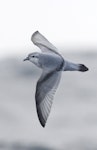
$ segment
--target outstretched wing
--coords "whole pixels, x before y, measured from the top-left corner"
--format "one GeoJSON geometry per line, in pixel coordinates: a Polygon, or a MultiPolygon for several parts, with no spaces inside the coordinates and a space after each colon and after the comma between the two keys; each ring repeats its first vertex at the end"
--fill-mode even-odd
{"type": "Polygon", "coordinates": [[[55,72],[53,72],[47,73],[43,71],[43,72],[38,82],[37,81],[36,92],[36,96],[35,94],[36,101],[36,105],[38,117],[40,122],[43,127],[44,127],[46,122],[49,115],[52,104],[53,98],[57,88],[58,87],[61,76],[61,71],[55,72]]]}
{"type": "Polygon", "coordinates": [[[59,55],[58,51],[57,53],[57,48],[50,43],[41,33],[38,32],[40,31],[36,31],[36,33],[35,31],[31,37],[31,40],[34,44],[40,48],[42,52],[52,52],[59,55]]]}

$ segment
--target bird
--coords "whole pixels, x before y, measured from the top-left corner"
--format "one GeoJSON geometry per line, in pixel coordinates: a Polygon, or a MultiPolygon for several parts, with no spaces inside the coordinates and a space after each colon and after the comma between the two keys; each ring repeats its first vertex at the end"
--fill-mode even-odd
{"type": "Polygon", "coordinates": [[[83,64],[79,64],[73,63],[64,59],[62,55],[59,53],[57,48],[45,38],[46,37],[39,32],[40,31],[36,31],[32,34],[31,39],[31,40],[35,46],[36,45],[39,49],[40,47],[41,52],[35,52],[28,54],[28,55],[24,60],[24,61],[28,61],[27,60],[34,64],[38,67],[42,69],[42,73],[36,85],[36,91],[35,95],[36,107],[38,118],[42,127],[45,127],[48,117],[50,113],[55,93],[59,84],[61,77],[63,71],[79,71],[83,72],[88,71],[88,68],[83,64]]]}

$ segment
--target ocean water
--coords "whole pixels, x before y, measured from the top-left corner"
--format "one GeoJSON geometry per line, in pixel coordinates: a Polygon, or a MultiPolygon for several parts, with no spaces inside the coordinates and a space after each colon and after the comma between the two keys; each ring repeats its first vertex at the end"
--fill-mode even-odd
{"type": "Polygon", "coordinates": [[[23,57],[21,56],[13,57],[0,60],[0,150],[97,150],[97,85],[96,81],[97,77],[97,52],[75,52],[73,53],[63,53],[65,59],[78,63],[82,63],[86,65],[89,69],[89,71],[83,73],[81,72],[63,72],[62,78],[59,86],[54,98],[54,100],[49,118],[48,117],[47,123],[45,128],[42,128],[38,120],[35,103],[35,89],[36,83],[42,71],[29,62],[23,62],[23,57]]]}

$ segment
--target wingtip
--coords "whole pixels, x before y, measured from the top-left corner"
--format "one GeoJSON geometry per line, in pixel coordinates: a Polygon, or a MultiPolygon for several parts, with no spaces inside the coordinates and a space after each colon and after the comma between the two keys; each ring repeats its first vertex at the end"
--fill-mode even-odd
{"type": "Polygon", "coordinates": [[[43,128],[45,127],[46,123],[46,122],[43,117],[42,115],[39,107],[36,107],[37,111],[38,118],[40,123],[43,128]]]}
{"type": "Polygon", "coordinates": [[[45,128],[45,124],[41,124],[43,128],[45,128]]]}
{"type": "Polygon", "coordinates": [[[33,34],[33,35],[39,33],[39,31],[37,29],[33,34]]]}
{"type": "Polygon", "coordinates": [[[46,122],[39,118],[40,123],[43,128],[45,127],[46,123],[46,122]]]}
{"type": "Polygon", "coordinates": [[[31,37],[31,41],[33,41],[33,37],[40,32],[38,30],[34,32],[31,37]]]}

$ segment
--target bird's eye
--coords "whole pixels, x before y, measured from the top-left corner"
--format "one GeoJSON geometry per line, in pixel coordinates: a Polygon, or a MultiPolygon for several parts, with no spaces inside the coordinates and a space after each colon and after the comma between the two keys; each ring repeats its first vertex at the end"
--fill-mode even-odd
{"type": "Polygon", "coordinates": [[[36,57],[34,55],[31,57],[36,57]]]}

